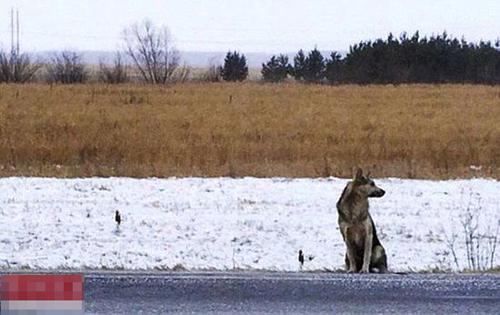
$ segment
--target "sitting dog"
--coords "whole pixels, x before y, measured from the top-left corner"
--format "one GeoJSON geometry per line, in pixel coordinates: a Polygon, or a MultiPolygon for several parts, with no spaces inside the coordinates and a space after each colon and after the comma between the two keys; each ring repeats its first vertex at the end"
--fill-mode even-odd
{"type": "Polygon", "coordinates": [[[345,261],[347,273],[354,273],[356,272],[365,273],[373,272],[375,268],[381,273],[387,272],[387,259],[385,251],[377,236],[374,223],[368,210],[369,208],[368,198],[373,197],[382,197],[386,192],[375,185],[367,173],[365,177],[362,170],[358,169],[355,178],[347,184],[337,204],[339,227],[347,248],[345,261]]]}

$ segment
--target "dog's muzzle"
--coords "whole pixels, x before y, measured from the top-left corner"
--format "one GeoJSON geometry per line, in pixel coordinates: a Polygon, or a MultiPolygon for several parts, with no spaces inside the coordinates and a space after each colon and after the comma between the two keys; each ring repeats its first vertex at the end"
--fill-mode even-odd
{"type": "Polygon", "coordinates": [[[385,191],[383,189],[379,189],[375,191],[371,194],[371,197],[381,197],[385,195],[385,191]]]}

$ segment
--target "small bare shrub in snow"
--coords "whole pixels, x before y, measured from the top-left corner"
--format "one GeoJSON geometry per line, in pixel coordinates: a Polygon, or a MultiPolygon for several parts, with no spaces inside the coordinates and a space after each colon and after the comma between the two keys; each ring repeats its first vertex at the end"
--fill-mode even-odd
{"type": "Polygon", "coordinates": [[[469,200],[465,208],[461,208],[458,216],[460,223],[458,231],[453,221],[451,228],[451,233],[446,233],[443,228],[443,232],[446,244],[453,258],[454,263],[458,270],[466,269],[472,271],[482,271],[495,268],[494,263],[497,245],[499,241],[500,225],[500,219],[498,214],[494,217],[485,218],[483,214],[482,201],[479,195],[470,192],[469,196],[469,200]],[[465,254],[466,264],[463,263],[463,254],[457,251],[457,242],[465,242],[465,254]]]}

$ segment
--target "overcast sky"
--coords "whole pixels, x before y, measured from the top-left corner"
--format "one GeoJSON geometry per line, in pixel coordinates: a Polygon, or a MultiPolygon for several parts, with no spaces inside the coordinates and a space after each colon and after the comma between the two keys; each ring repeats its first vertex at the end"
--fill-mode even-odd
{"type": "Polygon", "coordinates": [[[71,49],[80,50],[116,50],[121,42],[121,30],[133,23],[148,18],[158,25],[167,25],[175,37],[177,49],[188,51],[216,51],[239,50],[243,52],[294,52],[301,48],[309,49],[315,46],[322,50],[348,50],[349,45],[362,40],[386,37],[389,32],[399,35],[403,30],[412,33],[419,29],[421,34],[430,35],[446,31],[456,37],[464,36],[468,41],[493,40],[500,37],[500,1],[488,0],[461,0],[449,1],[427,0],[412,1],[398,0],[339,0],[163,0],[0,0],[0,47],[7,48],[10,44],[10,8],[19,8],[21,20],[21,49],[33,51],[71,49]]]}

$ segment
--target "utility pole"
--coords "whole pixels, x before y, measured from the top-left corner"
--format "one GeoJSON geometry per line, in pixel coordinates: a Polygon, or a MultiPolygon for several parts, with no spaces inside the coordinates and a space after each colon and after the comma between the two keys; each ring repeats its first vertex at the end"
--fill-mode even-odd
{"type": "Polygon", "coordinates": [[[20,51],[20,29],[19,24],[20,26],[19,15],[19,9],[16,9],[17,21],[17,55],[19,55],[20,51]]]}
{"type": "Polygon", "coordinates": [[[14,9],[12,6],[11,11],[11,54],[15,53],[14,52],[14,9]]]}
{"type": "Polygon", "coordinates": [[[19,15],[19,11],[20,10],[16,9],[16,23],[15,25],[14,14],[14,7],[12,7],[11,10],[11,54],[14,55],[19,55],[20,49],[20,26],[19,15]]]}

